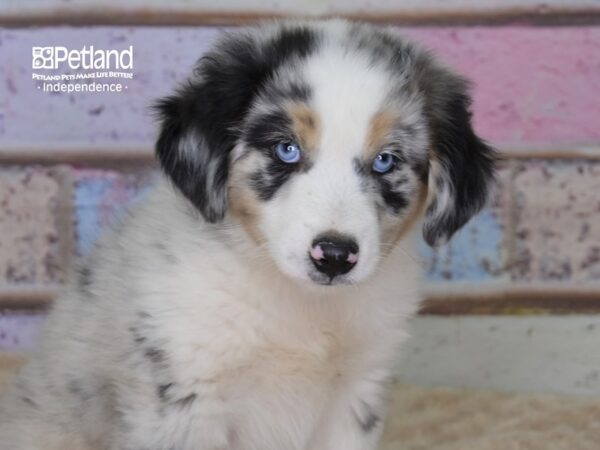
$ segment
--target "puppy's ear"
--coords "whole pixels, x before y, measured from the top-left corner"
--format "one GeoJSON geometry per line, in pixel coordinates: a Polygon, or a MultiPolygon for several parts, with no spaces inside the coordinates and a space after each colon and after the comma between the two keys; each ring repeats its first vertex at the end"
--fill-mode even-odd
{"type": "Polygon", "coordinates": [[[426,76],[427,113],[431,127],[428,181],[428,194],[423,233],[426,242],[432,246],[444,243],[474,215],[485,205],[491,185],[494,181],[494,169],[495,151],[474,134],[471,123],[470,101],[467,82],[443,68],[437,67],[426,76]]]}
{"type": "Polygon", "coordinates": [[[216,222],[224,217],[227,205],[226,188],[229,166],[229,156],[237,138],[235,130],[237,124],[241,121],[250,101],[256,80],[252,80],[252,68],[255,64],[251,55],[256,51],[251,40],[242,43],[236,38],[221,43],[220,47],[200,59],[191,78],[172,96],[159,100],[155,106],[161,121],[161,129],[156,145],[156,154],[163,170],[177,187],[199,210],[207,221],[216,222]],[[234,54],[237,49],[240,54],[238,59],[234,54]]]}
{"type": "Polygon", "coordinates": [[[270,37],[259,40],[251,33],[241,32],[229,34],[220,40],[213,50],[200,59],[190,80],[173,95],[157,102],[156,107],[161,123],[161,129],[156,145],[156,155],[164,172],[169,176],[175,185],[199,210],[208,222],[222,221],[227,209],[227,183],[230,154],[239,137],[240,126],[252,102],[264,83],[283,62],[289,58],[306,54],[312,47],[314,36],[310,30],[297,27],[276,29],[270,37]]]}

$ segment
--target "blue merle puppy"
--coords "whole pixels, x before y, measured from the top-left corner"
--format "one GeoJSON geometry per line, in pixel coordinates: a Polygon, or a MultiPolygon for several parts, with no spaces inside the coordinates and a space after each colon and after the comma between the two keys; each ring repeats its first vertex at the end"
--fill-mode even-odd
{"type": "Polygon", "coordinates": [[[155,150],[164,174],[153,193],[98,245],[52,310],[38,350],[5,397],[0,408],[0,448],[12,450],[375,450],[386,411],[386,392],[398,348],[406,337],[406,320],[416,311],[421,267],[411,257],[411,229],[420,228],[428,244],[442,244],[484,205],[493,175],[493,152],[472,130],[467,83],[416,46],[390,32],[357,23],[333,20],[275,23],[225,34],[200,61],[188,82],[156,105],[162,122],[155,150]]]}

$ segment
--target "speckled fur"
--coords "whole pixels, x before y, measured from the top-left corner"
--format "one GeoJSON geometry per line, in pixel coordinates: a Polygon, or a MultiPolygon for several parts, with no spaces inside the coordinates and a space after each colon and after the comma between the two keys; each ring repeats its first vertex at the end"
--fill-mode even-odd
{"type": "Polygon", "coordinates": [[[431,243],[450,235],[481,207],[491,174],[490,151],[471,131],[464,83],[415,47],[374,28],[338,21],[269,25],[223,38],[185,87],[160,103],[162,123],[156,150],[165,173],[152,195],[103,241],[74,274],[65,293],[52,310],[38,350],[0,405],[0,445],[3,450],[361,450],[376,448],[385,414],[387,386],[398,348],[405,337],[405,322],[417,309],[420,268],[412,257],[408,232],[425,208],[425,235],[431,243]],[[360,246],[357,266],[337,284],[323,286],[307,256],[312,238],[328,229],[351,234],[360,246]],[[299,169],[283,175],[264,139],[285,139],[287,118],[264,114],[284,114],[288,102],[299,102],[310,117],[303,125],[315,147],[299,169]],[[381,180],[370,171],[369,128],[374,116],[384,109],[390,118],[377,126],[377,141],[398,155],[398,169],[381,180]],[[428,172],[434,154],[436,171],[428,172]],[[283,126],[273,132],[273,121],[283,126]]]}

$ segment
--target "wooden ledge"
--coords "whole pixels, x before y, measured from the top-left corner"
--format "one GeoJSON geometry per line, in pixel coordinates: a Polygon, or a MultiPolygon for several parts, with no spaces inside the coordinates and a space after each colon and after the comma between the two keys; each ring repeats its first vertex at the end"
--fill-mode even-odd
{"type": "Polygon", "coordinates": [[[163,2],[135,0],[126,3],[117,0],[80,2],[74,1],[67,6],[57,1],[35,0],[25,3],[12,0],[0,7],[0,26],[8,27],[69,25],[74,26],[106,25],[111,26],[205,26],[242,25],[262,20],[286,17],[301,18],[315,18],[340,17],[382,23],[391,23],[407,25],[472,24],[500,25],[513,22],[558,25],[600,24],[600,4],[589,0],[576,0],[569,2],[550,0],[543,2],[535,0],[520,0],[496,1],[491,4],[474,0],[442,2],[431,0],[400,2],[392,7],[381,5],[376,0],[366,9],[358,2],[301,2],[289,0],[279,0],[277,7],[266,9],[260,6],[250,7],[243,0],[224,0],[216,7],[207,2],[189,3],[182,0],[163,2]]]}

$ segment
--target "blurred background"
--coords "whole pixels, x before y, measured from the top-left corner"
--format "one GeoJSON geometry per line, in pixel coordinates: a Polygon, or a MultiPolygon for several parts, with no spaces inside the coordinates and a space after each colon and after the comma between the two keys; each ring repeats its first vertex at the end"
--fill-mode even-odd
{"type": "Polygon", "coordinates": [[[268,2],[163,0],[0,0],[0,350],[24,353],[35,349],[37,333],[75,255],[86,255],[101,232],[150,189],[154,172],[152,149],[155,129],[149,107],[154,99],[169,92],[190,73],[190,69],[223,28],[239,26],[262,18],[343,16],[393,26],[400,33],[433,50],[443,61],[473,81],[475,130],[503,153],[500,183],[492,203],[446,246],[434,252],[422,244],[418,247],[427,275],[422,312],[412,323],[414,337],[399,361],[398,375],[402,381],[425,386],[450,386],[518,392],[545,392],[586,396],[600,394],[600,243],[600,0],[405,0],[273,0],[268,2]],[[119,93],[44,93],[40,81],[32,80],[32,46],[60,46],[79,48],[85,45],[118,50],[134,47],[133,78],[122,81],[128,87],[119,93]]]}

